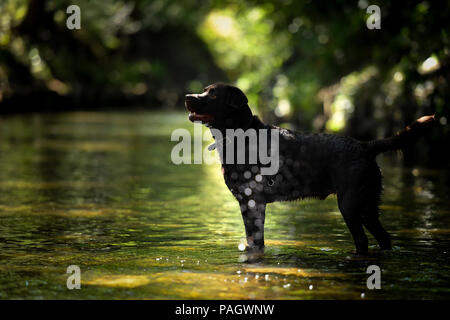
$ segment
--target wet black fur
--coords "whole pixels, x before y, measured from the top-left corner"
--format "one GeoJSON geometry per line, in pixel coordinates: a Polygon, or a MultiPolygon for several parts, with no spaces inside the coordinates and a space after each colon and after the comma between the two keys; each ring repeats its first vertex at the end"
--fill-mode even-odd
{"type": "MultiPolygon", "coordinates": [[[[223,164],[224,179],[227,186],[239,202],[245,226],[249,249],[260,249],[264,247],[264,231],[265,209],[267,203],[312,197],[324,199],[331,194],[337,194],[338,206],[351,233],[358,253],[366,253],[368,249],[368,242],[363,226],[375,237],[382,249],[391,249],[391,238],[379,222],[379,207],[382,188],[381,173],[375,159],[378,153],[399,148],[416,139],[422,132],[423,123],[415,123],[392,138],[367,142],[362,142],[349,137],[322,133],[302,133],[264,124],[257,117],[252,115],[245,96],[239,88],[223,84],[213,84],[205,89],[206,95],[186,95],[186,105],[190,111],[194,111],[199,114],[211,114],[215,119],[205,124],[209,127],[220,130],[225,138],[225,129],[276,129],[279,133],[279,153],[280,165],[278,173],[272,176],[259,176],[261,164],[249,164],[247,160],[244,164],[223,164]]],[[[220,140],[217,144],[226,144],[225,140],[220,140]]],[[[227,155],[224,147],[222,159],[227,155]]]]}

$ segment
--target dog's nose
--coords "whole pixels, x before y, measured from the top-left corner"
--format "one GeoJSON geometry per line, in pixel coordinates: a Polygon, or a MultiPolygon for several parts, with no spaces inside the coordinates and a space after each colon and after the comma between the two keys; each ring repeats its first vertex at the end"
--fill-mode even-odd
{"type": "Polygon", "coordinates": [[[186,94],[185,96],[185,100],[188,101],[196,100],[198,98],[196,94],[186,94]]]}

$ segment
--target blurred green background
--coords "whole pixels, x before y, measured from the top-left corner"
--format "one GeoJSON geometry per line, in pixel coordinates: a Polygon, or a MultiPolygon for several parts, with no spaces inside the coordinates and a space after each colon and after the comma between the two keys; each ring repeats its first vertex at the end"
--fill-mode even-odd
{"type": "Polygon", "coordinates": [[[186,92],[196,92],[210,83],[220,81],[234,83],[246,92],[253,110],[266,121],[301,130],[339,132],[363,140],[389,136],[423,114],[437,113],[439,126],[416,146],[403,151],[405,164],[419,164],[446,168],[450,161],[448,120],[450,41],[449,31],[450,1],[328,1],[230,1],[108,0],[100,1],[78,0],[1,0],[0,5],[0,114],[23,112],[113,109],[159,109],[184,110],[183,97],[186,92]],[[67,7],[76,3],[81,9],[81,30],[70,30],[66,27],[67,7]],[[381,7],[381,29],[368,30],[366,9],[371,3],[381,7]]]}
{"type": "Polygon", "coordinates": [[[0,0],[0,299],[117,299],[121,298],[184,299],[447,299],[450,295],[450,204],[449,197],[450,175],[449,120],[450,5],[448,1],[250,1],[178,1],[0,0]],[[364,140],[389,136],[422,115],[436,112],[438,125],[415,145],[404,150],[398,158],[388,154],[377,157],[385,177],[381,220],[393,238],[393,252],[379,252],[370,236],[370,258],[350,257],[354,244],[336,205],[336,198],[270,204],[265,230],[266,246],[264,260],[252,265],[237,248],[246,240],[238,204],[226,187],[218,165],[175,166],[171,161],[171,132],[177,128],[193,129],[184,106],[183,95],[218,81],[234,83],[246,92],[251,107],[264,121],[299,130],[345,134],[364,140]],[[382,268],[382,290],[366,290],[367,266],[375,263],[382,268]],[[68,290],[66,268],[74,263],[82,269],[82,290],[68,290]],[[366,8],[373,3],[381,7],[381,30],[368,30],[366,8]],[[81,30],[68,30],[66,8],[74,3],[81,8],[81,30]]]}

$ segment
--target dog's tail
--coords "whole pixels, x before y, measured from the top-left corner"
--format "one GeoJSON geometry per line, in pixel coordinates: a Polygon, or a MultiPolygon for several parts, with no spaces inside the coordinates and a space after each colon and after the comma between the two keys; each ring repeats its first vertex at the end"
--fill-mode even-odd
{"type": "Polygon", "coordinates": [[[374,140],[367,142],[367,147],[370,153],[375,156],[381,153],[386,152],[392,150],[397,150],[409,145],[413,143],[420,137],[434,124],[435,120],[435,115],[431,115],[427,116],[423,116],[392,137],[378,140],[374,140]]]}

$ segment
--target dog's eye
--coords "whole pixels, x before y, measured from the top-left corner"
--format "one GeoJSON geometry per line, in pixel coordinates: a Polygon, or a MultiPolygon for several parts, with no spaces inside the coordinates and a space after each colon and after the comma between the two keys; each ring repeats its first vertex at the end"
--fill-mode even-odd
{"type": "Polygon", "coordinates": [[[215,99],[216,98],[215,91],[214,89],[210,89],[208,93],[210,98],[213,99],[215,99]]]}

